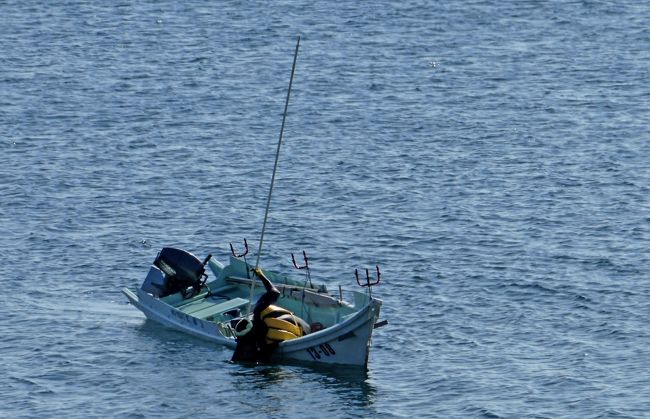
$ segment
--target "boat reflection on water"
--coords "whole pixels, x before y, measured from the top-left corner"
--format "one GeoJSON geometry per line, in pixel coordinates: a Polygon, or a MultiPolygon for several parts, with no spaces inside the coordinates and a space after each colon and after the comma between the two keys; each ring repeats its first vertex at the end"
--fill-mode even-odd
{"type": "MultiPolygon", "coordinates": [[[[298,395],[308,406],[311,402],[315,409],[323,404],[323,399],[337,400],[341,409],[339,413],[347,415],[351,414],[350,409],[363,408],[363,412],[368,413],[367,409],[373,405],[377,395],[377,390],[373,382],[371,372],[364,368],[351,368],[344,366],[315,367],[311,365],[305,366],[295,365],[262,365],[246,366],[236,363],[230,371],[231,379],[235,391],[239,390],[245,394],[254,393],[260,400],[248,402],[254,405],[264,400],[266,406],[279,406],[264,413],[284,416],[306,412],[293,411],[289,406],[298,395]],[[300,394],[296,395],[297,390],[300,394]]],[[[329,411],[327,412],[310,411],[309,414],[338,413],[329,411]]],[[[305,409],[303,403],[300,409],[305,409]]]]}
{"type": "MultiPolygon", "coordinates": [[[[321,406],[329,406],[326,412],[313,411],[309,414],[325,413],[337,417],[354,415],[356,408],[360,416],[367,416],[369,408],[373,409],[378,392],[372,372],[363,367],[353,367],[342,365],[316,365],[312,363],[270,364],[242,364],[229,361],[232,351],[228,348],[205,341],[165,327],[153,321],[147,321],[134,326],[141,339],[134,339],[130,360],[133,365],[166,365],[155,372],[162,382],[183,382],[185,386],[206,397],[208,393],[218,392],[221,398],[228,401],[221,407],[223,415],[242,415],[261,413],[282,417],[305,416],[304,405],[310,405],[317,409],[321,406]],[[297,397],[301,399],[301,403],[294,403],[297,397]],[[154,345],[158,351],[149,350],[154,345]]],[[[212,412],[211,408],[205,406],[205,412],[212,412]]],[[[175,397],[170,392],[169,397],[175,397]]]]}

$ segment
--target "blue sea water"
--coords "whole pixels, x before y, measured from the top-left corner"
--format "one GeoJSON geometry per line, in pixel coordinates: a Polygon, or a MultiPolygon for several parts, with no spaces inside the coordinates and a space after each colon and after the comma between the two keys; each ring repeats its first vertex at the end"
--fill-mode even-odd
{"type": "Polygon", "coordinates": [[[0,281],[4,289],[0,301],[0,417],[54,417],[493,417],[573,418],[650,416],[650,199],[650,5],[633,1],[403,1],[155,2],[1,1],[0,7],[0,281]],[[291,274],[290,253],[308,252],[314,281],[354,287],[354,269],[381,265],[383,282],[373,291],[384,300],[383,315],[390,325],[376,330],[367,372],[276,365],[251,368],[229,363],[231,351],[166,329],[147,320],[119,293],[122,286],[138,287],[160,247],[175,246],[226,260],[229,241],[241,248],[244,236],[257,249],[296,36],[302,40],[262,260],[263,267],[291,274]]]}

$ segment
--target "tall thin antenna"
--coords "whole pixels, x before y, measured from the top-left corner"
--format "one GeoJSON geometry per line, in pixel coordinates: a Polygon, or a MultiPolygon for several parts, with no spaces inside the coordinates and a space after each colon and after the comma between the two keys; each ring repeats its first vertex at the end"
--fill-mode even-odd
{"type": "MultiPolygon", "coordinates": [[[[276,153],[275,160],[271,182],[267,199],[265,214],[261,233],[255,266],[255,269],[259,268],[259,264],[261,255],[264,237],[268,218],[273,188],[275,180],[283,137],[283,133],[288,110],[288,108],[297,59],[300,42],[300,36],[298,36],[296,45],[294,55],[291,73],[285,104],[281,127],[276,153]]],[[[255,280],[251,281],[251,289],[247,313],[250,314],[254,292],[255,280]]]]}

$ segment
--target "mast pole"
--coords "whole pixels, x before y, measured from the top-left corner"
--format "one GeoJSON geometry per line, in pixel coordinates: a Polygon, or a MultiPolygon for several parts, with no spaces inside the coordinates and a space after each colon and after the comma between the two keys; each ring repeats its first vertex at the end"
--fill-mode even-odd
{"type": "MultiPolygon", "coordinates": [[[[263,243],[268,217],[271,201],[272,193],[277,171],[281,146],[282,145],[283,135],[292,86],[300,42],[300,36],[298,36],[294,54],[292,68],[285,103],[281,127],[276,153],[272,177],[267,200],[263,224],[259,244],[255,266],[255,269],[259,268],[259,264],[262,250],[263,243]]],[[[254,278],[251,282],[251,289],[247,313],[250,314],[251,310],[252,301],[254,294],[255,283],[254,278]]]]}

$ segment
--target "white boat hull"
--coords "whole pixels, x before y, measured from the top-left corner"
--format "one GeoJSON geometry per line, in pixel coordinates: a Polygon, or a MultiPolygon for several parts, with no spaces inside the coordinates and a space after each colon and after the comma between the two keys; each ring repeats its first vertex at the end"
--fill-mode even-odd
{"type": "MultiPolygon", "coordinates": [[[[299,338],[281,342],[273,354],[272,361],[277,362],[295,361],[320,364],[336,364],[360,366],[367,366],[372,333],[379,316],[381,301],[356,292],[356,297],[364,303],[356,310],[331,326],[299,338]]],[[[225,335],[218,322],[196,317],[177,308],[141,289],[133,290],[124,287],[123,292],[130,302],[141,311],[147,318],[173,329],[233,348],[237,345],[234,337],[225,335]]],[[[336,302],[332,297],[327,296],[319,298],[328,298],[336,302]]]]}

